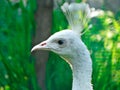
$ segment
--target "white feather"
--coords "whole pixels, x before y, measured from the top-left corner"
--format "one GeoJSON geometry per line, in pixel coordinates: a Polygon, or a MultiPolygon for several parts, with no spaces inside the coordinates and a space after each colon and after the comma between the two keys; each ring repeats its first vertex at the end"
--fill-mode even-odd
{"type": "Polygon", "coordinates": [[[89,5],[83,2],[81,3],[74,3],[68,4],[67,2],[62,5],[64,6],[61,6],[61,8],[67,19],[69,23],[71,29],[81,35],[84,29],[84,27],[85,29],[88,23],[90,18],[91,12],[89,5]]]}

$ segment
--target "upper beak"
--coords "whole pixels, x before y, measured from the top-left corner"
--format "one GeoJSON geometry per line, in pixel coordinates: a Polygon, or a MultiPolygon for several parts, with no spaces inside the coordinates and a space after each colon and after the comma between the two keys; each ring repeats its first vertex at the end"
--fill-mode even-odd
{"type": "Polygon", "coordinates": [[[39,44],[35,46],[31,49],[31,52],[38,50],[49,50],[48,45],[47,47],[47,43],[48,42],[44,41],[39,44]]]}

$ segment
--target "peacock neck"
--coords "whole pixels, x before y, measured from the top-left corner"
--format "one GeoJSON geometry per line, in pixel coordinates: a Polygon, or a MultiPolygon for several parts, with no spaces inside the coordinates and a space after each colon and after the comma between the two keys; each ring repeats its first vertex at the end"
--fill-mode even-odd
{"type": "Polygon", "coordinates": [[[74,64],[72,64],[73,78],[72,90],[92,90],[91,79],[92,70],[92,66],[90,62],[86,60],[87,61],[82,60],[78,60],[78,62],[74,62],[74,64]]]}
{"type": "Polygon", "coordinates": [[[67,62],[68,62],[71,68],[73,73],[73,77],[72,90],[93,90],[91,82],[92,68],[92,63],[89,52],[87,49],[87,48],[83,43],[83,47],[78,47],[75,49],[73,50],[76,50],[72,52],[74,52],[74,55],[72,57],[60,56],[67,62]]]}
{"type": "Polygon", "coordinates": [[[92,70],[92,62],[89,51],[88,50],[85,44],[80,40],[81,41],[77,40],[80,41],[76,44],[73,45],[75,46],[71,48],[73,52],[74,53],[72,53],[69,55],[63,55],[63,56],[61,55],[62,58],[69,64],[71,68],[73,73],[73,77],[72,90],[93,90],[91,82],[92,70]]]}
{"type": "Polygon", "coordinates": [[[85,47],[83,51],[82,51],[78,49],[77,53],[74,58],[71,58],[73,59],[69,61],[71,61],[71,65],[73,73],[73,81],[72,90],[93,90],[92,87],[91,82],[92,68],[92,63],[89,52],[88,51],[86,47],[85,47]]]}

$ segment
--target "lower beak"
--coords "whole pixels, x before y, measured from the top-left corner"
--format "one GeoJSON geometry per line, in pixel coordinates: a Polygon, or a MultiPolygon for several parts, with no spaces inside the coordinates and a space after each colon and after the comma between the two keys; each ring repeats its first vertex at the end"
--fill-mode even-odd
{"type": "Polygon", "coordinates": [[[35,46],[31,49],[31,52],[38,50],[49,50],[48,46],[47,45],[46,41],[45,41],[43,42],[42,42],[39,44],[35,46]]]}

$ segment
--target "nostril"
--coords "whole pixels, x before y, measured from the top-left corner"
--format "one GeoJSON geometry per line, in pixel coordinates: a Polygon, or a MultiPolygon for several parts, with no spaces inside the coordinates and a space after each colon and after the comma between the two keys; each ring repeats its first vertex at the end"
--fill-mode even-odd
{"type": "Polygon", "coordinates": [[[46,43],[42,43],[41,46],[47,45],[46,44],[46,43]]]}

